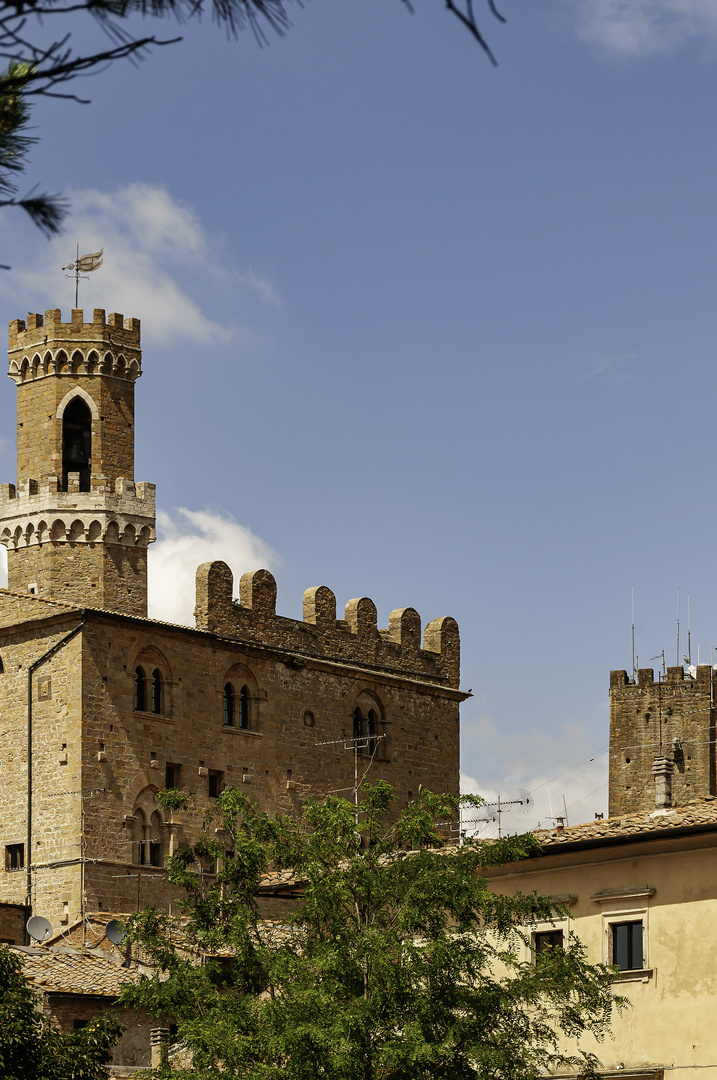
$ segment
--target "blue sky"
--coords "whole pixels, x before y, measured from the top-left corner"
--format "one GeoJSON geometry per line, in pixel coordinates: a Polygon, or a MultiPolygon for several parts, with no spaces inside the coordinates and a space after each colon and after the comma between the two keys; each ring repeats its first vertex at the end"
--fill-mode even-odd
{"type": "MultiPolygon", "coordinates": [[[[137,386],[137,478],[157,482],[163,538],[152,552],[155,612],[175,618],[192,608],[182,589],[199,560],[225,556],[236,572],[265,563],[278,576],[280,613],[298,617],[304,588],[327,583],[342,604],[354,596],[371,595],[386,626],[390,609],[412,604],[425,620],[451,613],[463,631],[463,685],[475,695],[463,707],[463,768],[469,789],[513,799],[518,786],[536,791],[535,815],[504,822],[510,828],[545,820],[566,801],[571,822],[605,809],[608,671],[631,665],[630,597],[634,585],[640,665],[664,649],[674,664],[677,589],[681,588],[683,637],[690,592],[693,652],[706,660],[717,635],[714,409],[717,10],[711,0],[505,0],[505,27],[485,15],[482,23],[500,63],[496,70],[438,0],[417,0],[413,15],[397,0],[313,0],[294,12],[291,33],[259,49],[249,33],[231,42],[208,19],[137,67],[121,64],[76,86],[93,103],[39,102],[28,182],[71,195],[74,211],[64,236],[48,245],[16,211],[0,217],[1,259],[14,267],[0,282],[6,319],[58,305],[68,316],[74,291],[59,269],[75,252],[105,246],[105,265],[83,287],[80,303],[142,318],[145,374],[137,386]]],[[[0,399],[2,477],[14,477],[14,390],[9,382],[0,399]]]]}

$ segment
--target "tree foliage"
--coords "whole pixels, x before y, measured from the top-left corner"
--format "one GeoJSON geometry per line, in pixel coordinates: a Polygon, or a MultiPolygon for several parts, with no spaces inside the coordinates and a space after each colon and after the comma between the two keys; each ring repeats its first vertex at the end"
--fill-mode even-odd
{"type": "Polygon", "coordinates": [[[237,789],[227,789],[218,800],[222,831],[167,859],[168,877],[185,891],[178,917],[147,909],[128,918],[128,934],[157,969],[154,975],[122,989],[122,1002],[176,1022],[182,1050],[156,1074],[198,1080],[232,1077],[259,1080],[536,1080],[547,1068],[572,1067],[591,1077],[597,1065],[593,1057],[559,1052],[559,1035],[606,1034],[614,1005],[609,968],[588,965],[579,942],[573,938],[569,948],[551,950],[538,965],[525,961],[526,926],[552,917],[550,899],[533,894],[508,897],[491,892],[480,870],[538,852],[533,836],[445,846],[441,822],[457,819],[458,799],[424,792],[407,809],[397,812],[387,783],[365,786],[360,810],[340,797],[308,801],[301,819],[263,814],[237,789]],[[286,869],[302,884],[303,898],[282,922],[262,920],[257,897],[267,871],[286,869]],[[216,875],[205,872],[218,859],[216,875]]]}
{"type": "Polygon", "coordinates": [[[39,996],[31,989],[23,975],[20,957],[6,945],[0,945],[0,1076],[8,1080],[106,1080],[105,1064],[109,1059],[109,1052],[121,1033],[121,1026],[112,1014],[104,1014],[77,1031],[62,1034],[40,1010],[39,996]]]}

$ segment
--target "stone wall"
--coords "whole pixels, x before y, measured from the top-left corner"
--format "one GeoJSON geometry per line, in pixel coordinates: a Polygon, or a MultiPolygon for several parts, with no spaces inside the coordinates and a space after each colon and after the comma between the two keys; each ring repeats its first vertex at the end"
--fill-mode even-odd
{"type": "MultiPolygon", "coordinates": [[[[277,618],[278,628],[265,616],[266,644],[89,610],[84,628],[39,669],[33,681],[34,862],[32,907],[58,927],[79,917],[83,857],[85,910],[132,911],[148,902],[167,908],[172,899],[161,871],[137,864],[141,843],[157,842],[162,856],[202,835],[205,812],[213,806],[209,783],[240,786],[266,810],[298,812],[307,794],[337,791],[351,799],[354,782],[354,709],[376,714],[374,757],[365,746],[356,755],[357,773],[373,781],[383,778],[394,785],[399,803],[405,805],[421,786],[458,793],[458,707],[464,696],[442,671],[443,654],[424,654],[414,644],[421,622],[411,616],[412,638],[363,637],[348,627],[322,633],[277,618]],[[157,808],[156,791],[165,786],[168,764],[175,767],[175,782],[193,796],[191,808],[171,821],[157,808]],[[238,692],[247,687],[248,727],[224,725],[223,695],[228,682],[238,692]],[[134,710],[135,671],[141,667],[149,681],[159,671],[161,686],[160,712],[153,712],[149,693],[143,710],[134,710]],[[302,655],[292,648],[295,634],[311,643],[302,655]]],[[[5,666],[2,723],[9,734],[4,747],[6,784],[0,789],[2,844],[24,842],[27,806],[26,783],[27,665],[77,623],[81,613],[26,597],[33,619],[12,625],[12,615],[24,599],[0,592],[0,629],[5,605],[9,624],[0,630],[0,654],[5,666]]],[[[24,901],[25,873],[3,873],[0,900],[24,901]]],[[[456,624],[448,628],[449,665],[458,649],[456,624]]]]}
{"type": "Polygon", "coordinates": [[[53,308],[42,315],[30,315],[27,320],[12,320],[9,335],[10,376],[18,387],[18,481],[31,478],[41,481],[53,476],[62,476],[62,405],[69,392],[79,387],[92,412],[92,486],[121,477],[134,478],[134,381],[141,375],[140,322],[115,313],[105,321],[105,310],[95,309],[93,323],[84,323],[82,309],[73,310],[70,323],[62,323],[59,310],[53,308]]]}
{"type": "Polygon", "coordinates": [[[666,680],[655,681],[653,669],[639,669],[637,682],[630,680],[624,670],[611,671],[610,680],[609,815],[613,816],[655,809],[654,760],[660,757],[674,760],[672,779],[672,803],[679,806],[699,796],[715,794],[715,725],[713,672],[710,665],[700,665],[696,670],[696,679],[686,675],[682,667],[668,668],[666,680]]]}
{"type": "Polygon", "coordinates": [[[154,485],[134,483],[134,382],[141,373],[140,323],[113,312],[106,321],[104,309],[95,309],[92,323],[84,323],[82,309],[73,310],[70,323],[63,323],[57,308],[10,323],[10,376],[18,387],[17,482],[0,485],[0,541],[9,551],[9,588],[136,615],[147,615],[146,548],[155,538],[154,485]],[[91,437],[89,491],[80,491],[80,472],[63,474],[63,415],[67,404],[79,395],[91,413],[91,437]]]}
{"type": "Polygon", "coordinates": [[[311,656],[341,663],[363,664],[399,675],[403,674],[455,688],[459,686],[460,638],[457,623],[450,617],[437,618],[427,624],[421,641],[421,617],[412,607],[397,609],[390,613],[388,629],[378,630],[376,606],[369,597],[348,600],[342,621],[336,618],[336,598],[329,588],[321,586],[306,590],[303,599],[303,622],[276,616],[276,582],[268,570],[247,572],[241,577],[238,602],[233,598],[233,574],[225,562],[203,563],[197,570],[197,599],[195,614],[197,626],[237,640],[257,641],[295,652],[298,658],[311,656]]]}
{"type": "Polygon", "coordinates": [[[0,942],[7,944],[24,945],[26,936],[25,925],[28,918],[28,910],[23,904],[10,904],[0,902],[0,942]]]}
{"type": "Polygon", "coordinates": [[[147,613],[147,548],[143,546],[88,542],[47,541],[43,544],[8,549],[8,583],[12,591],[35,592],[39,595],[77,605],[84,605],[143,616],[147,613]]]}

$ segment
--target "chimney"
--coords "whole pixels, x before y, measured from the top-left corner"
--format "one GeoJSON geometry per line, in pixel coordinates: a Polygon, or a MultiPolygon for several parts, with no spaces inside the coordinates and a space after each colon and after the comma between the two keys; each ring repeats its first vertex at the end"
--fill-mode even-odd
{"type": "Polygon", "coordinates": [[[655,758],[653,765],[653,771],[655,787],[655,810],[672,808],[672,774],[674,770],[674,762],[667,758],[655,758]]]}

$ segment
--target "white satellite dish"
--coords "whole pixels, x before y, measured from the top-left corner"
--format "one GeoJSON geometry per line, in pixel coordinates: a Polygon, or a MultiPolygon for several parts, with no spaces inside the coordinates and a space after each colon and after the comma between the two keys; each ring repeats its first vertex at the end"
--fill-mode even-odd
{"type": "Polygon", "coordinates": [[[119,921],[113,918],[107,925],[105,933],[109,941],[115,945],[119,945],[123,943],[126,937],[126,932],[119,921]]]}
{"type": "Polygon", "coordinates": [[[41,943],[48,939],[52,934],[53,930],[52,925],[49,920],[41,916],[33,916],[26,922],[26,929],[31,938],[41,943]]]}

